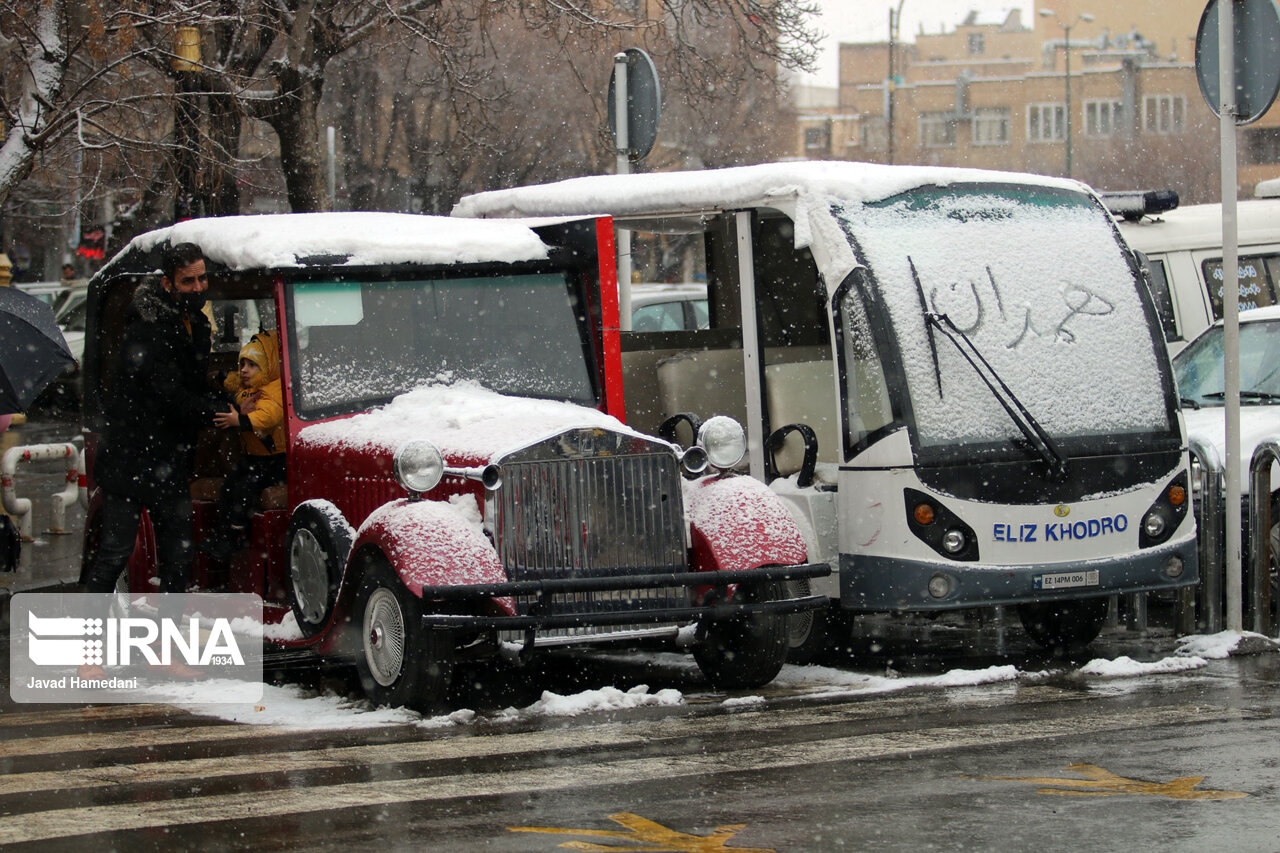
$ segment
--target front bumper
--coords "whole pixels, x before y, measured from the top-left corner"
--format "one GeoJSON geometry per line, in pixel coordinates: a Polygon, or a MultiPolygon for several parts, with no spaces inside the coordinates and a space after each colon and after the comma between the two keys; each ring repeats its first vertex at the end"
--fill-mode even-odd
{"type": "Polygon", "coordinates": [[[971,563],[948,563],[842,554],[840,558],[841,608],[872,612],[899,611],[937,611],[1165,590],[1195,585],[1199,581],[1197,548],[1194,538],[1153,548],[1123,558],[1052,564],[994,566],[971,563]],[[1057,589],[1043,589],[1043,576],[1077,572],[1097,573],[1096,583],[1057,589]],[[929,581],[941,573],[950,580],[950,592],[938,598],[929,593],[929,581]],[[1174,557],[1182,560],[1182,573],[1174,579],[1168,576],[1165,569],[1174,557]]]}
{"type": "Polygon", "coordinates": [[[634,624],[685,623],[706,619],[722,619],[749,613],[787,614],[825,608],[830,600],[822,595],[792,597],[769,601],[749,602],[723,599],[723,594],[709,596],[711,603],[700,606],[617,609],[569,613],[553,612],[556,597],[581,593],[602,593],[671,587],[710,587],[722,591],[737,584],[819,578],[831,574],[828,564],[804,564],[731,571],[664,573],[629,576],[576,577],[423,588],[423,600],[454,601],[513,596],[535,596],[537,601],[524,616],[480,616],[464,614],[428,613],[423,616],[423,625],[430,628],[454,628],[511,630],[552,629],[634,624]]]}

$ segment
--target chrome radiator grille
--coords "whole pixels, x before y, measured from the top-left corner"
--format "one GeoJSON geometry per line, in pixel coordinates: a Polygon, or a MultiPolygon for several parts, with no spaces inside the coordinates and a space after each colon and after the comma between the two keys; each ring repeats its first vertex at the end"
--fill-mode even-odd
{"type": "MultiPolygon", "coordinates": [[[[669,447],[642,438],[600,430],[574,430],[501,459],[502,485],[491,495],[496,545],[503,565],[512,580],[576,577],[601,577],[685,571],[687,566],[681,484],[677,458],[669,447]]],[[[681,590],[619,590],[558,596],[546,604],[556,613],[617,611],[684,605],[688,593],[681,590]]],[[[531,601],[517,601],[518,610],[526,613],[531,601]]]]}

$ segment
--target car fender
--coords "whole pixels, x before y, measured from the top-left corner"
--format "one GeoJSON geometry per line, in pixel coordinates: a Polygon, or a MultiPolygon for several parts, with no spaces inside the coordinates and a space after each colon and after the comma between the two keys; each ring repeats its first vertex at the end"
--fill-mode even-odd
{"type": "Polygon", "coordinates": [[[772,565],[793,565],[807,562],[807,553],[804,537],[789,511],[767,486],[752,478],[741,476],[710,476],[687,482],[684,486],[685,509],[690,528],[694,570],[740,570],[772,565]]]}
{"type": "Polygon", "coordinates": [[[507,578],[496,551],[484,533],[473,496],[463,495],[450,502],[401,499],[383,505],[373,512],[359,528],[352,551],[353,555],[372,545],[385,554],[392,567],[405,585],[413,594],[422,597],[424,587],[507,582],[507,578]]]}

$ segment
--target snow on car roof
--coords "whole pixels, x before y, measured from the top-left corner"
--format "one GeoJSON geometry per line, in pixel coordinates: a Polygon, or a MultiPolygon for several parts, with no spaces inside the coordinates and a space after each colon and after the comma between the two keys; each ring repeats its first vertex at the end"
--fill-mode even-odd
{"type": "MultiPolygon", "coordinates": [[[[1117,222],[1118,227],[1126,241],[1133,249],[1148,253],[1179,250],[1222,249],[1222,208],[1220,203],[1183,206],[1138,222],[1117,222]]],[[[1239,200],[1237,208],[1237,223],[1238,243],[1242,249],[1251,245],[1280,242],[1280,199],[1239,200]]]]}
{"type": "Polygon", "coordinates": [[[548,258],[548,248],[528,224],[513,221],[463,222],[445,217],[373,212],[344,212],[336,213],[277,214],[193,219],[137,236],[116,259],[132,251],[147,253],[165,243],[191,242],[199,245],[207,258],[232,270],[291,268],[305,266],[304,260],[317,256],[347,258],[339,263],[350,266],[390,264],[512,263],[548,258]]]}
{"type": "Polygon", "coordinates": [[[453,216],[476,217],[542,216],[579,212],[607,213],[620,216],[745,207],[832,197],[859,203],[881,200],[924,185],[944,186],[962,182],[1007,182],[1088,191],[1086,186],[1076,181],[1027,174],[956,168],[883,165],[847,162],[805,161],[693,171],[583,177],[545,185],[492,191],[464,197],[452,210],[453,216]]]}

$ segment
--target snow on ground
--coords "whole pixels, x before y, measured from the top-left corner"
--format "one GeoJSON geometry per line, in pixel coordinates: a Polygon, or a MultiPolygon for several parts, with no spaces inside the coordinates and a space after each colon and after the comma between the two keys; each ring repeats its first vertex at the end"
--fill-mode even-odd
{"type": "Polygon", "coordinates": [[[1209,659],[1223,659],[1229,656],[1231,652],[1235,650],[1246,637],[1255,637],[1265,639],[1261,635],[1248,632],[1225,631],[1212,635],[1194,635],[1178,639],[1178,654],[1196,656],[1209,659]]]}
{"type": "MultiPolygon", "coordinates": [[[[477,722],[499,722],[571,716],[644,707],[681,706],[690,699],[671,687],[652,692],[645,684],[625,690],[607,686],[565,696],[546,690],[538,700],[523,708],[510,707],[485,716],[464,708],[447,715],[426,718],[406,709],[375,708],[365,700],[329,694],[316,695],[296,686],[263,685],[262,699],[249,703],[210,702],[179,690],[157,699],[168,701],[191,712],[239,723],[316,730],[351,729],[403,725],[437,728],[468,725],[477,722]]],[[[1010,663],[973,670],[957,668],[936,675],[904,676],[891,672],[876,674],[815,665],[787,665],[762,694],[730,696],[719,701],[725,708],[754,708],[767,705],[770,695],[792,698],[818,698],[885,693],[911,689],[956,690],[1065,675],[1088,679],[1123,680],[1183,673],[1209,666],[1209,660],[1226,658],[1248,634],[1226,633],[1182,638],[1174,655],[1145,663],[1126,656],[1094,659],[1072,671],[1025,671],[1010,663]]],[[[687,655],[668,653],[631,653],[611,656],[621,662],[644,663],[694,674],[696,666],[687,655]]],[[[691,697],[699,702],[716,695],[708,693],[691,697]]]]}

